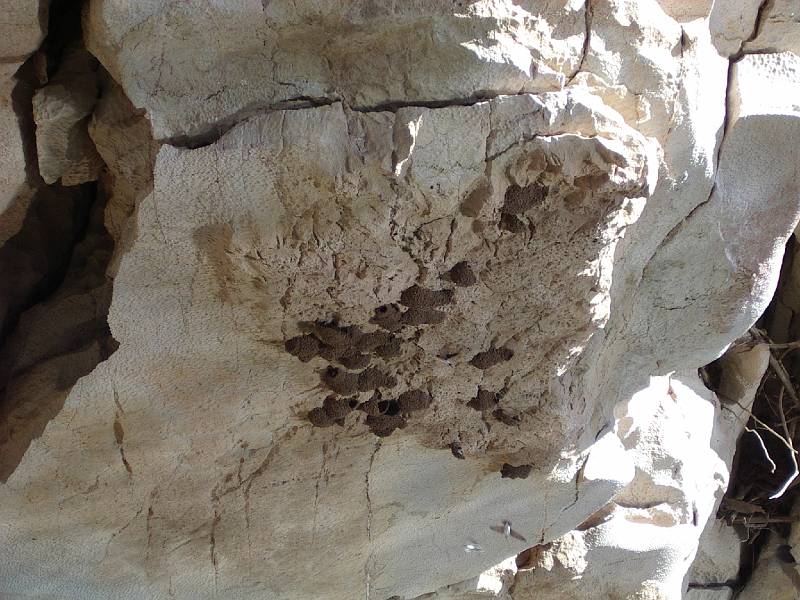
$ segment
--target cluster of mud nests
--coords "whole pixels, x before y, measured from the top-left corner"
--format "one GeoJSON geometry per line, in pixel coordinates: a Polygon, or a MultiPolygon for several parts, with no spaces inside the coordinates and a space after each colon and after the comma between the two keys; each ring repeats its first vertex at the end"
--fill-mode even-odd
{"type": "MultiPolygon", "coordinates": [[[[314,427],[342,426],[347,415],[354,410],[365,413],[364,422],[376,436],[384,437],[406,427],[410,419],[428,409],[435,400],[428,389],[410,389],[397,395],[390,391],[398,385],[396,362],[408,340],[407,329],[441,325],[448,315],[442,308],[455,303],[455,288],[474,286],[479,280],[469,263],[461,260],[440,278],[452,285],[431,289],[415,284],[401,292],[398,302],[377,307],[366,325],[343,324],[335,320],[298,323],[303,334],[285,341],[285,350],[305,363],[319,356],[330,363],[320,374],[321,383],[331,392],[320,406],[309,411],[308,418],[314,427]]],[[[498,224],[499,229],[513,234],[527,232],[533,235],[533,223],[523,214],[542,204],[548,193],[548,188],[537,182],[523,187],[511,185],[506,192],[498,224]]],[[[505,391],[479,388],[475,397],[464,399],[466,405],[474,410],[490,414],[505,425],[513,426],[519,423],[519,417],[506,413],[499,405],[505,391]]],[[[503,347],[491,347],[472,356],[468,363],[478,369],[485,370],[513,358],[513,350],[503,347]]],[[[514,466],[505,462],[501,470],[502,478],[526,478],[532,469],[531,465],[514,466]]],[[[448,447],[456,458],[465,458],[461,442],[455,441],[448,447]]]]}
{"type": "MultiPolygon", "coordinates": [[[[378,307],[367,325],[378,326],[367,332],[358,325],[344,325],[335,321],[302,322],[298,325],[304,334],[285,341],[285,350],[305,363],[319,356],[330,363],[320,374],[321,383],[331,392],[322,405],[308,412],[308,419],[316,427],[343,425],[345,416],[356,409],[365,413],[365,423],[375,435],[383,437],[405,427],[412,416],[426,410],[434,402],[429,390],[409,389],[394,397],[391,390],[399,384],[391,361],[401,355],[402,345],[409,342],[402,337],[403,329],[439,325],[445,320],[446,314],[441,308],[454,302],[455,289],[428,289],[416,284],[401,292],[399,302],[378,307]],[[372,363],[379,358],[380,364],[372,363]]],[[[509,349],[492,347],[475,355],[469,362],[477,369],[487,369],[512,357],[514,353],[509,349]]],[[[456,286],[467,287],[477,284],[477,278],[469,264],[461,261],[441,278],[456,286]]],[[[502,393],[479,390],[477,397],[468,401],[467,405],[479,411],[494,409],[497,414],[503,412],[496,408],[502,393]]]]}

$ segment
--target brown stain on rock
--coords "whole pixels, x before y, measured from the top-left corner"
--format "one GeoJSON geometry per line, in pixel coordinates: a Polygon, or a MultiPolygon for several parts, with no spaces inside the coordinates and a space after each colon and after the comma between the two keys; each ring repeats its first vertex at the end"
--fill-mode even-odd
{"type": "Polygon", "coordinates": [[[192,238],[196,246],[206,257],[217,283],[217,298],[223,302],[231,302],[230,286],[233,281],[234,267],[229,255],[233,234],[233,230],[230,224],[224,223],[206,225],[198,228],[192,233],[192,238]]]}
{"type": "Polygon", "coordinates": [[[462,202],[460,207],[460,211],[462,215],[472,218],[477,218],[479,215],[484,205],[490,196],[490,188],[484,184],[471,191],[462,202]]]}
{"type": "Polygon", "coordinates": [[[122,446],[124,439],[124,430],[122,425],[117,415],[114,422],[113,427],[114,437],[117,445],[122,446]]]}

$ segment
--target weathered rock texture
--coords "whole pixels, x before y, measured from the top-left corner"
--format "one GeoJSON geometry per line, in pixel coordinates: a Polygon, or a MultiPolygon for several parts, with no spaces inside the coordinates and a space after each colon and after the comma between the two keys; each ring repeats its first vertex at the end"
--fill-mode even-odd
{"type": "Polygon", "coordinates": [[[0,265],[32,280],[0,292],[8,313],[2,353],[0,423],[0,594],[76,598],[476,598],[680,598],[688,584],[717,578],[723,567],[691,567],[701,538],[709,539],[740,431],[769,357],[763,346],[733,349],[724,359],[725,391],[706,389],[697,374],[750,328],[773,297],[785,244],[800,216],[795,149],[800,141],[800,66],[791,6],[728,3],[487,0],[192,3],[91,0],[82,5],[82,30],[47,56],[48,70],[25,106],[36,125],[35,148],[1,166],[9,182],[31,170],[43,194],[83,201],[80,225],[24,245],[22,255],[47,256],[68,239],[63,265],[40,274],[13,251],[42,228],[21,224],[0,249],[0,265]]]}

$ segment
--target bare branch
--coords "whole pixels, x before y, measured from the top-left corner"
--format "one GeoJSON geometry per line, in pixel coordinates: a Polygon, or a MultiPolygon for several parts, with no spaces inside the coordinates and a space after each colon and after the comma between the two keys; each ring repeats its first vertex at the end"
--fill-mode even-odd
{"type": "Polygon", "coordinates": [[[782,388],[778,396],[779,412],[783,428],[790,450],[790,457],[794,468],[792,474],[784,483],[779,490],[769,497],[771,499],[776,499],[781,497],[800,473],[796,457],[796,452],[793,447],[792,441],[786,421],[783,409],[783,396],[784,388],[782,388]]]}
{"type": "Polygon", "coordinates": [[[776,465],[770,456],[762,438],[758,432],[745,426],[745,430],[750,433],[754,434],[757,438],[765,456],[770,465],[770,473],[774,474],[776,470],[776,465]]]}
{"type": "Polygon", "coordinates": [[[784,387],[796,405],[800,406],[800,399],[783,365],[770,352],[770,357],[769,359],[770,365],[775,372],[784,387]]]}

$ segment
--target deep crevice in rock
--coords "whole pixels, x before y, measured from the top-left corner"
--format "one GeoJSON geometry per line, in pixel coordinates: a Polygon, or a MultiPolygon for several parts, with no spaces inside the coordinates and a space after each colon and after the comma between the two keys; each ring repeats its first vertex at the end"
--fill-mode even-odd
{"type": "MultiPolygon", "coordinates": [[[[105,274],[115,245],[103,224],[104,198],[91,199],[96,185],[88,184],[79,188],[73,213],[74,227],[66,233],[46,229],[33,231],[25,226],[19,236],[23,239],[42,236],[47,242],[49,233],[59,243],[37,248],[28,257],[32,261],[49,259],[55,248],[56,268],[48,271],[26,299],[24,307],[15,316],[15,326],[7,331],[0,353],[0,482],[5,481],[15,469],[33,439],[40,435],[49,421],[58,414],[71,388],[79,378],[91,372],[97,364],[111,355],[117,346],[109,330],[107,318],[111,295],[111,280],[105,274]]],[[[47,208],[59,208],[71,199],[53,191],[63,191],[60,185],[44,189],[48,195],[42,202],[47,208]]],[[[26,262],[19,263],[20,254],[13,254],[12,240],[0,250],[0,255],[7,252],[8,261],[0,267],[25,272],[26,262]]],[[[31,208],[26,221],[36,225],[37,208],[31,208]]],[[[51,217],[55,221],[61,213],[56,210],[51,217]]]]}
{"type": "Polygon", "coordinates": [[[112,354],[118,345],[110,333],[107,318],[111,295],[111,280],[106,273],[114,248],[114,241],[104,226],[104,211],[107,199],[94,182],[68,187],[61,184],[45,185],[39,174],[32,106],[33,93],[58,69],[65,48],[81,39],[80,13],[82,4],[63,0],[55,0],[50,7],[50,32],[39,50],[18,71],[13,104],[25,141],[26,174],[29,183],[35,190],[20,230],[0,248],[0,280],[8,283],[0,296],[0,482],[5,482],[19,464],[31,442],[42,433],[48,422],[57,415],[75,382],[112,354]],[[45,75],[42,60],[48,64],[45,75]]]}
{"type": "MultiPolygon", "coordinates": [[[[775,407],[782,402],[776,401],[782,384],[772,369],[768,368],[762,380],[751,409],[748,427],[759,432],[763,445],[753,433],[744,432],[738,441],[731,469],[730,482],[717,515],[736,528],[743,541],[739,571],[735,579],[729,581],[703,585],[690,583],[689,587],[712,589],[728,587],[736,593],[746,586],[760,566],[759,561],[773,537],[788,539],[793,520],[792,515],[800,495],[800,479],[796,479],[779,499],[769,498],[793,470],[786,446],[758,423],[765,423],[779,433],[782,427],[775,407]],[[752,513],[742,512],[750,506],[762,508],[763,512],[752,513]],[[767,460],[773,460],[776,466],[773,474],[767,460]],[[765,448],[770,458],[764,457],[765,448]]],[[[775,342],[782,343],[793,341],[800,337],[800,320],[797,316],[800,307],[792,305],[796,268],[797,240],[793,234],[788,239],[777,288],[769,306],[755,325],[755,329],[775,342]]],[[[778,359],[786,369],[795,388],[800,380],[800,363],[795,352],[773,351],[773,357],[778,359]]],[[[795,447],[799,446],[795,414],[798,409],[787,395],[782,400],[786,412],[792,417],[789,428],[792,433],[795,447]]],[[[710,373],[723,357],[706,368],[710,373]]]]}
{"type": "Polygon", "coordinates": [[[568,86],[583,69],[590,48],[591,38],[591,27],[593,16],[591,4],[591,0],[586,0],[584,7],[585,33],[582,49],[581,59],[575,70],[570,76],[566,78],[566,82],[565,87],[568,86]]]}
{"type": "Polygon", "coordinates": [[[232,129],[238,125],[256,116],[274,112],[313,109],[340,103],[348,110],[363,113],[386,112],[396,112],[403,108],[423,108],[434,109],[471,106],[503,96],[529,95],[529,92],[514,92],[489,91],[477,92],[469,97],[441,100],[389,101],[371,106],[352,106],[340,98],[321,98],[299,97],[264,106],[250,108],[239,111],[227,118],[210,125],[210,130],[202,133],[165,138],[158,141],[175,147],[193,149],[212,145],[232,129]]]}

